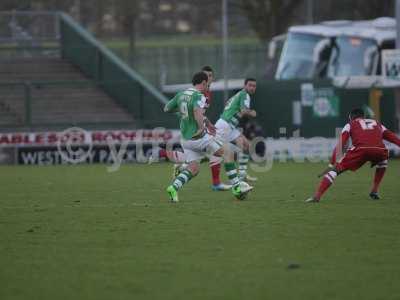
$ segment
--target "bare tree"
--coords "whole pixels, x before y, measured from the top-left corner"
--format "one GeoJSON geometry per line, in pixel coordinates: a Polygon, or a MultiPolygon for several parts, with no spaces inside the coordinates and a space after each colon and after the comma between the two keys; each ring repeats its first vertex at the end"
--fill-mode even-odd
{"type": "Polygon", "coordinates": [[[394,8],[395,0],[369,0],[368,2],[361,0],[355,0],[351,1],[345,0],[334,0],[316,1],[314,0],[314,13],[316,22],[327,20],[336,20],[340,19],[357,20],[371,19],[384,16],[394,16],[394,8]]]}
{"type": "Polygon", "coordinates": [[[246,14],[251,25],[261,40],[268,40],[273,36],[284,32],[291,23],[297,9],[301,6],[303,1],[295,0],[241,0],[240,5],[246,14]]]}
{"type": "Polygon", "coordinates": [[[394,16],[395,6],[395,0],[384,0],[386,1],[378,0],[369,0],[367,6],[365,2],[366,1],[358,0],[356,2],[355,14],[356,13],[355,17],[358,19],[370,19],[379,17],[384,16],[394,16]]]}
{"type": "Polygon", "coordinates": [[[134,64],[135,52],[136,36],[137,26],[137,21],[139,14],[139,8],[141,0],[125,0],[121,1],[116,1],[116,12],[120,17],[120,22],[122,26],[123,31],[129,38],[129,58],[132,65],[134,64]]]}
{"type": "MultiPolygon", "coordinates": [[[[261,40],[267,40],[273,36],[285,32],[289,26],[296,24],[301,24],[305,21],[304,16],[305,0],[242,0],[238,1],[240,6],[246,14],[253,28],[261,40]]],[[[365,0],[355,0],[351,1],[345,0],[329,0],[319,1],[313,0],[314,12],[314,20],[317,22],[327,20],[347,19],[352,20],[371,19],[383,16],[393,16],[395,0],[369,0],[367,4],[365,0]]]]}

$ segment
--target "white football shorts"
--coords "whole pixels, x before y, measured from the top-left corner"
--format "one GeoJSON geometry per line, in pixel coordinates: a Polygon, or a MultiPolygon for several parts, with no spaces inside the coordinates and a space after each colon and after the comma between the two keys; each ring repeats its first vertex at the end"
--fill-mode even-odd
{"type": "Polygon", "coordinates": [[[184,151],[186,158],[186,162],[198,161],[202,159],[207,156],[209,157],[211,156],[222,147],[222,143],[210,134],[206,133],[204,136],[196,140],[187,140],[181,139],[181,145],[184,151]]]}
{"type": "Polygon", "coordinates": [[[215,126],[217,130],[217,138],[221,140],[224,143],[230,143],[236,140],[241,134],[241,132],[236,128],[224,120],[223,119],[219,119],[215,125],[215,126]]]}

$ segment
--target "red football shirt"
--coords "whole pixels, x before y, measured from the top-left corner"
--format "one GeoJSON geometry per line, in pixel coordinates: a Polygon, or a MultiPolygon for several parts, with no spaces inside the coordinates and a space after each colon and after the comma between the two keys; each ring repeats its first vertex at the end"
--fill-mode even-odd
{"type": "Polygon", "coordinates": [[[358,118],[353,120],[344,127],[342,133],[348,132],[349,136],[351,137],[353,146],[356,147],[374,147],[385,148],[383,141],[383,133],[386,129],[383,125],[376,121],[377,120],[369,119],[358,118]]]}
{"type": "Polygon", "coordinates": [[[380,123],[375,120],[369,119],[357,118],[349,123],[343,128],[341,136],[339,143],[335,148],[332,155],[331,160],[331,164],[334,164],[336,162],[336,158],[338,151],[342,151],[347,144],[349,138],[351,138],[353,147],[360,148],[386,148],[383,141],[384,140],[388,141],[397,145],[400,147],[400,139],[392,132],[380,123]]]}

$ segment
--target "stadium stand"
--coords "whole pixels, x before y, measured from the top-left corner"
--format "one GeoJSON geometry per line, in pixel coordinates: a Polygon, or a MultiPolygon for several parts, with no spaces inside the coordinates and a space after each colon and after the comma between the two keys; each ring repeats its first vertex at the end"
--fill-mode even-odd
{"type": "Polygon", "coordinates": [[[32,112],[31,117],[32,124],[66,124],[110,122],[129,123],[133,122],[132,116],[102,90],[98,87],[77,68],[70,63],[59,58],[17,58],[0,62],[0,83],[7,84],[0,88],[0,124],[13,124],[18,125],[22,124],[25,118],[25,91],[22,85],[7,85],[13,83],[30,83],[30,92],[32,112]]]}
{"type": "MultiPolygon", "coordinates": [[[[160,92],[92,36],[89,32],[65,13],[34,12],[5,12],[0,15],[11,29],[0,34],[0,105],[0,130],[28,130],[64,128],[70,126],[81,126],[87,128],[152,128],[156,126],[165,125],[166,121],[157,119],[167,98],[160,92]],[[48,26],[38,26],[42,28],[52,27],[50,34],[46,31],[42,35],[32,34],[36,32],[26,21],[28,17],[32,26],[45,19],[48,26]],[[23,25],[27,27],[25,31],[33,35],[15,34],[13,27],[23,25]]],[[[172,122],[173,118],[168,118],[172,122]]]]}
{"type": "Polygon", "coordinates": [[[76,68],[66,61],[59,58],[48,58],[44,57],[32,58],[25,58],[16,58],[0,61],[0,81],[17,81],[15,82],[24,81],[47,81],[64,80],[62,81],[71,80],[87,80],[87,78],[82,74],[76,68]]]}
{"type": "Polygon", "coordinates": [[[23,86],[5,84],[4,86],[0,81],[0,125],[22,125],[24,122],[24,100],[25,96],[23,86]]]}

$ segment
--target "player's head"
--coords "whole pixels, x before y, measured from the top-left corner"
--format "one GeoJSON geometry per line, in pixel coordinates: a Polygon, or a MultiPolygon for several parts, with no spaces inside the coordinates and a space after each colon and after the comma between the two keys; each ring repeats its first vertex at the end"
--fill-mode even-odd
{"type": "Polygon", "coordinates": [[[192,82],[193,86],[200,91],[203,92],[207,89],[208,81],[208,76],[205,72],[201,71],[202,72],[198,72],[193,75],[192,82]]]}
{"type": "Polygon", "coordinates": [[[354,120],[358,118],[364,118],[365,116],[365,115],[364,111],[360,108],[356,108],[354,109],[350,112],[349,117],[350,120],[354,120]]]}
{"type": "Polygon", "coordinates": [[[256,79],[252,78],[246,78],[244,84],[244,89],[250,94],[254,94],[256,90],[256,79]]]}
{"type": "Polygon", "coordinates": [[[207,74],[208,78],[208,84],[211,84],[214,79],[214,73],[213,69],[209,66],[208,65],[201,68],[202,71],[207,74]]]}

